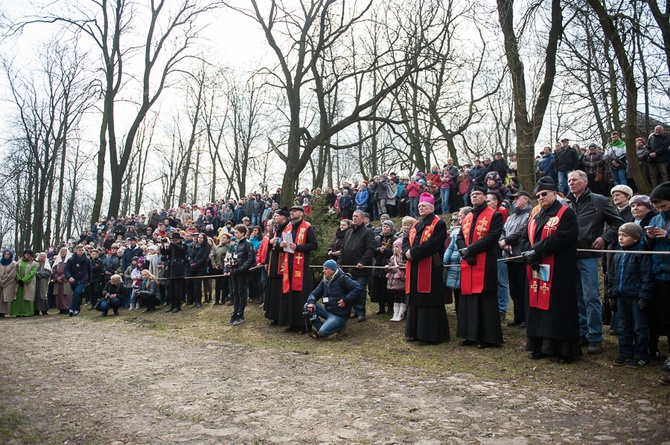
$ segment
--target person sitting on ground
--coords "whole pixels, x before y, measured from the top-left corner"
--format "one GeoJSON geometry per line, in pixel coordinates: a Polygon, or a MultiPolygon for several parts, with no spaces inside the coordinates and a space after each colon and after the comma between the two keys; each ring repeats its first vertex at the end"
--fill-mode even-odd
{"type": "Polygon", "coordinates": [[[363,298],[364,290],[362,286],[349,275],[344,273],[333,259],[326,261],[323,265],[323,278],[315,290],[311,292],[305,305],[305,310],[311,314],[316,313],[317,318],[311,324],[316,330],[309,333],[312,338],[328,338],[333,336],[344,329],[349,318],[353,304],[363,298]],[[322,298],[323,305],[315,303],[322,298]]]}
{"type": "Polygon", "coordinates": [[[156,310],[156,306],[160,304],[160,297],[158,279],[146,269],[141,271],[141,281],[140,286],[136,289],[134,291],[136,299],[141,306],[146,307],[146,312],[153,312],[156,310]]]}
{"type": "Polygon", "coordinates": [[[111,276],[109,281],[103,290],[103,296],[97,309],[102,312],[101,316],[107,316],[109,308],[113,309],[114,315],[119,315],[118,309],[123,305],[123,300],[125,296],[125,288],[121,280],[121,275],[115,274],[111,276]]]}

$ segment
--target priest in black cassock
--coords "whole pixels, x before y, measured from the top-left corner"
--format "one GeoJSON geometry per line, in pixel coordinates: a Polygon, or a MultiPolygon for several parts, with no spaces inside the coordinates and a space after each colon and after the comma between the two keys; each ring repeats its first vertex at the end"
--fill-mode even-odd
{"type": "Polygon", "coordinates": [[[475,185],[470,195],[473,208],[471,213],[464,220],[457,238],[457,246],[462,257],[461,268],[461,293],[458,313],[457,336],[464,339],[461,343],[462,346],[475,345],[480,349],[503,344],[503,339],[497,297],[498,282],[497,275],[497,257],[496,250],[504,225],[502,215],[487,205],[486,200],[487,188],[475,185]]]}
{"type": "Polygon", "coordinates": [[[529,221],[528,228],[521,240],[522,254],[527,265],[528,285],[526,303],[527,344],[526,350],[530,352],[529,359],[536,360],[551,356],[557,357],[560,363],[568,363],[582,355],[579,340],[578,302],[576,293],[577,267],[576,253],[579,230],[575,212],[557,200],[556,185],[551,177],[541,177],[533,190],[541,210],[529,221]]]}
{"type": "Polygon", "coordinates": [[[444,302],[444,285],[442,260],[446,238],[446,224],[439,217],[434,214],[434,197],[428,193],[423,193],[419,199],[418,210],[420,218],[411,228],[408,237],[403,240],[403,253],[406,259],[406,283],[407,305],[405,337],[407,341],[420,341],[434,344],[450,340],[449,327],[444,302]]]}
{"type": "Polygon", "coordinates": [[[269,237],[267,253],[265,260],[266,270],[268,274],[268,280],[265,291],[266,292],[264,306],[265,317],[270,320],[271,325],[279,325],[279,319],[280,305],[282,294],[282,268],[285,252],[280,246],[282,239],[282,234],[289,222],[290,214],[288,208],[284,207],[275,211],[273,215],[273,227],[269,237]]]}

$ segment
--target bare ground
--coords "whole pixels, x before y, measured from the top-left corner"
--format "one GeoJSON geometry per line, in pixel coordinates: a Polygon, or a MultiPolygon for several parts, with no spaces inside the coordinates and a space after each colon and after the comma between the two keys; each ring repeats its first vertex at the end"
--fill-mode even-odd
{"type": "MultiPolygon", "coordinates": [[[[378,363],[365,357],[332,355],[324,342],[314,346],[307,337],[304,350],[288,352],[262,347],[168,335],[139,329],[124,321],[124,317],[110,317],[103,323],[54,315],[47,318],[0,319],[0,443],[121,444],[354,443],[452,443],[503,444],[588,443],[670,443],[667,397],[637,397],[613,391],[605,396],[580,388],[506,383],[504,374],[494,381],[482,381],[475,375],[445,371],[440,376],[378,363]]],[[[256,329],[252,322],[234,329],[256,329]]]]}

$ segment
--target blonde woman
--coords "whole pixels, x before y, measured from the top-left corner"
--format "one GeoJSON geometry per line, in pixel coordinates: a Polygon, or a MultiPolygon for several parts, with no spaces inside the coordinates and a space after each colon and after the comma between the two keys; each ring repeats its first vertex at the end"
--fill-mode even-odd
{"type": "Polygon", "coordinates": [[[110,277],[110,281],[108,282],[103,290],[103,295],[102,299],[96,308],[102,312],[101,316],[107,316],[109,308],[113,308],[114,315],[119,315],[118,309],[123,305],[123,299],[126,292],[120,275],[115,274],[110,277]]]}
{"type": "Polygon", "coordinates": [[[136,298],[140,305],[147,308],[145,312],[153,312],[156,310],[156,306],[160,304],[160,295],[158,281],[157,277],[153,275],[145,268],[141,273],[141,280],[140,287],[134,290],[136,298]]]}

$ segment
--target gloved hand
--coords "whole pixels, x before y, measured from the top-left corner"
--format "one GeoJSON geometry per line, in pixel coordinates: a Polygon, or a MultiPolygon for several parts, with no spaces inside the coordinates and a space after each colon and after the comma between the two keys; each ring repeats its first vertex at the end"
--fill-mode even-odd
{"type": "Polygon", "coordinates": [[[19,288],[23,288],[25,284],[23,281],[19,280],[18,282],[18,286],[19,288]]]}
{"type": "Polygon", "coordinates": [[[464,248],[459,250],[459,253],[463,259],[464,260],[465,260],[468,265],[473,266],[476,264],[476,258],[470,254],[468,248],[464,248]]]}
{"type": "Polygon", "coordinates": [[[533,250],[521,253],[522,257],[525,263],[529,265],[533,270],[538,271],[540,270],[540,256],[533,250]]]}
{"type": "Polygon", "coordinates": [[[470,257],[465,257],[465,260],[468,265],[472,266],[476,265],[476,257],[472,256],[468,256],[470,257]]]}
{"type": "Polygon", "coordinates": [[[463,259],[464,259],[469,256],[469,252],[468,248],[461,248],[463,249],[459,249],[459,253],[463,259]]]}
{"type": "Polygon", "coordinates": [[[642,310],[647,310],[649,307],[649,300],[644,299],[640,299],[638,302],[639,309],[642,310]]]}

